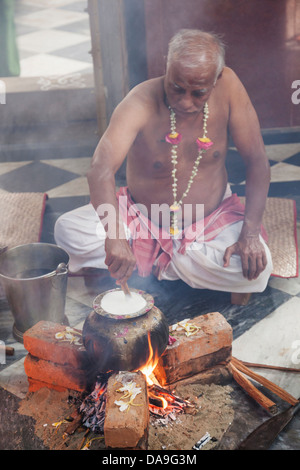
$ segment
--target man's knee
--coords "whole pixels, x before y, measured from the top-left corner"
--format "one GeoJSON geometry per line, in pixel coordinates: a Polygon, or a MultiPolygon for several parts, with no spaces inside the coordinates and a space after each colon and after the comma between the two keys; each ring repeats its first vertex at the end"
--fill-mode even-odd
{"type": "Polygon", "coordinates": [[[57,244],[62,244],[60,243],[66,241],[67,237],[67,231],[68,233],[67,226],[67,221],[65,215],[66,214],[62,214],[56,221],[54,227],[54,238],[57,244]]]}

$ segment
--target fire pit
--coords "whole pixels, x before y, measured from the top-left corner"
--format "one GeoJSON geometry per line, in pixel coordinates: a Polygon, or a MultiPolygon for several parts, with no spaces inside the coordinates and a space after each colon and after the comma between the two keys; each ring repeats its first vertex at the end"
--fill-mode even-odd
{"type": "MultiPolygon", "coordinates": [[[[161,424],[165,425],[170,421],[176,420],[176,415],[183,413],[194,413],[195,409],[194,405],[187,400],[184,400],[166,389],[156,384],[152,384],[147,381],[148,409],[151,417],[158,419],[161,424]]],[[[108,378],[103,376],[98,378],[94,389],[83,401],[80,407],[80,412],[82,415],[82,423],[88,428],[97,433],[104,433],[104,424],[105,420],[108,386],[108,378]]],[[[126,380],[122,384],[127,383],[129,389],[135,385],[134,379],[134,375],[122,372],[112,376],[114,384],[122,373],[126,380]]],[[[116,404],[120,407],[119,411],[127,411],[127,406],[130,402],[130,392],[123,394],[124,401],[120,400],[116,400],[116,404]]]]}
{"type": "MultiPolygon", "coordinates": [[[[167,427],[177,426],[173,442],[188,440],[185,445],[198,442],[212,426],[206,427],[212,418],[211,401],[209,397],[205,405],[204,414],[200,414],[202,397],[201,386],[206,383],[218,383],[222,385],[219,395],[213,402],[213,413],[217,407],[216,422],[222,420],[222,407],[220,397],[226,399],[227,393],[223,385],[232,378],[227,367],[231,357],[232,330],[222,316],[216,312],[200,316],[171,327],[167,326],[163,314],[155,307],[151,298],[146,312],[132,318],[113,319],[99,313],[99,298],[95,298],[93,311],[86,320],[83,330],[74,330],[61,325],[42,322],[26,332],[24,345],[28,352],[24,365],[29,383],[29,391],[38,393],[46,388],[62,391],[77,390],[80,394],[74,413],[66,420],[57,419],[55,424],[65,430],[62,437],[66,446],[70,444],[78,428],[84,427],[86,436],[80,448],[97,440],[99,446],[102,441],[107,448],[146,449],[160,447],[161,437],[169,444],[172,438],[167,427]],[[95,381],[83,383],[82,378],[86,373],[86,366],[90,361],[98,374],[95,381]],[[129,342],[131,331],[138,333],[142,330],[144,340],[129,342]],[[129,345],[140,356],[138,360],[125,348],[122,356],[118,348],[129,345]],[[106,352],[109,346],[115,359],[109,364],[106,352]],[[112,340],[112,345],[103,342],[103,332],[112,340]],[[189,435],[190,426],[197,432],[189,435]],[[123,371],[121,358],[126,366],[123,371]],[[95,350],[103,356],[95,356],[95,350]],[[178,394],[178,386],[184,388],[178,394]],[[174,376],[173,369],[178,371],[174,376]],[[159,339],[163,331],[163,339],[159,339]]],[[[225,429],[229,422],[228,414],[224,416],[225,429]]],[[[221,430],[214,428],[214,436],[219,436],[221,430]]],[[[179,447],[186,450],[190,447],[179,447]]]]}
{"type": "Polygon", "coordinates": [[[169,331],[172,336],[161,356],[157,357],[151,342],[151,334],[147,333],[147,359],[138,371],[108,371],[99,375],[93,385],[86,383],[87,352],[82,341],[82,330],[42,320],[24,334],[24,345],[28,352],[24,364],[29,384],[29,393],[22,406],[23,413],[33,416],[42,435],[47,432],[47,444],[54,449],[81,449],[96,445],[100,449],[190,450],[209,449],[218,445],[234,416],[234,410],[231,405],[232,377],[253,398],[271,413],[274,403],[264,397],[244,375],[249,376],[293,406],[299,401],[276,385],[251,370],[231,355],[232,329],[220,313],[214,312],[179,322],[170,326],[169,331]],[[71,396],[74,407],[71,413],[68,403],[71,396]]]}

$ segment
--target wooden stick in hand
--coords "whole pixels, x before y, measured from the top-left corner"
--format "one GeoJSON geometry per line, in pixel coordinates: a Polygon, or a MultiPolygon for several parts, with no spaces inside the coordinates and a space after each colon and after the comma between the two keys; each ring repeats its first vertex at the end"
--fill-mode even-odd
{"type": "Polygon", "coordinates": [[[123,283],[125,284],[121,284],[121,287],[126,297],[127,296],[131,296],[131,292],[130,291],[127,283],[123,283]]]}

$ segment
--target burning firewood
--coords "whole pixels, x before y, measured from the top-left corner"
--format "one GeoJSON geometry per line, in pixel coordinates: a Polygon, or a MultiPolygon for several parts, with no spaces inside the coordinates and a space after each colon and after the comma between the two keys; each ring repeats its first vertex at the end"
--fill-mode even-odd
{"type": "Polygon", "coordinates": [[[82,403],[79,410],[82,415],[82,424],[86,427],[97,433],[103,433],[104,427],[105,412],[106,400],[106,396],[107,382],[101,383],[102,382],[97,382],[94,389],[91,394],[86,397],[82,403]]]}
{"type": "Polygon", "coordinates": [[[196,411],[194,405],[188,401],[182,399],[165,389],[153,383],[148,389],[149,401],[149,410],[152,416],[157,417],[164,418],[169,417],[174,420],[176,418],[176,414],[185,413],[195,413],[196,411]]]}
{"type": "MultiPolygon", "coordinates": [[[[193,414],[197,412],[195,406],[189,401],[181,398],[175,395],[166,389],[156,384],[148,385],[149,411],[153,419],[165,419],[176,420],[176,415],[183,413],[189,414],[193,414]]],[[[82,418],[82,424],[93,432],[103,434],[104,430],[105,408],[106,407],[107,381],[97,381],[94,389],[91,394],[84,399],[79,408],[79,412],[82,418]]]]}

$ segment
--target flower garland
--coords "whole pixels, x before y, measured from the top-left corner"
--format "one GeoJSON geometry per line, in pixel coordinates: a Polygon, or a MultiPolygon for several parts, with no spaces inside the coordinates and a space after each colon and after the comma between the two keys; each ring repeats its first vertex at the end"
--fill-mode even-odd
{"type": "Polygon", "coordinates": [[[186,336],[190,336],[195,334],[202,329],[198,326],[190,322],[190,318],[183,320],[173,325],[169,328],[169,331],[173,332],[174,331],[180,331],[184,330],[186,336]]]}
{"type": "Polygon", "coordinates": [[[68,326],[67,325],[64,331],[57,332],[55,335],[55,338],[64,342],[69,342],[70,344],[74,344],[78,346],[83,346],[82,337],[82,333],[79,331],[72,328],[68,326]]]}
{"type": "Polygon", "coordinates": [[[176,131],[176,115],[173,109],[169,106],[170,114],[170,126],[171,132],[165,136],[165,142],[172,144],[171,155],[171,160],[173,165],[172,174],[172,188],[174,203],[170,206],[171,216],[171,221],[170,234],[174,236],[178,233],[178,222],[176,214],[180,209],[184,198],[186,197],[190,189],[194,179],[198,171],[198,167],[202,158],[204,152],[214,144],[207,136],[207,123],[209,112],[208,104],[206,102],[204,106],[203,127],[203,137],[197,137],[196,142],[198,149],[198,155],[195,161],[190,178],[188,182],[187,187],[179,201],[177,201],[177,184],[178,178],[176,177],[178,156],[177,151],[178,145],[182,139],[182,135],[176,131]]]}
{"type": "Polygon", "coordinates": [[[123,397],[122,395],[122,400],[115,400],[115,404],[120,407],[119,408],[120,412],[127,411],[131,405],[138,406],[142,406],[139,404],[132,403],[137,395],[141,393],[141,387],[137,387],[135,382],[132,381],[127,383],[117,390],[117,392],[124,392],[123,397]],[[124,401],[124,399],[129,399],[128,401],[124,401]]]}

